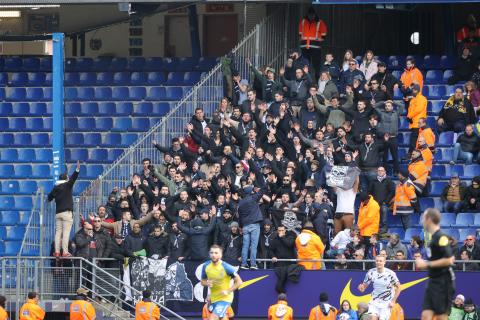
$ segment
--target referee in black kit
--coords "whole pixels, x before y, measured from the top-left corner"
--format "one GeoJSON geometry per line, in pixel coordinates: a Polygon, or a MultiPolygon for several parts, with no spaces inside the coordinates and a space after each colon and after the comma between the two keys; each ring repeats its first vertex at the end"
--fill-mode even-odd
{"type": "Polygon", "coordinates": [[[429,262],[422,259],[416,260],[416,265],[418,269],[428,269],[429,278],[423,302],[421,320],[431,320],[435,317],[436,320],[447,320],[455,288],[455,277],[452,267],[454,260],[452,249],[450,245],[448,236],[440,229],[440,224],[441,214],[437,209],[429,208],[424,212],[422,221],[425,230],[432,235],[428,250],[429,262]]]}

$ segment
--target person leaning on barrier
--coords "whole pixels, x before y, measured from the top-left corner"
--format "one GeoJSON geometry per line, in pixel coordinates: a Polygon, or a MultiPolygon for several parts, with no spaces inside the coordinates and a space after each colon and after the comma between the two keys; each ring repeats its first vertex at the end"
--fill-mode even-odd
{"type": "Polygon", "coordinates": [[[96,320],[96,314],[95,310],[93,306],[87,299],[89,291],[83,288],[79,288],[77,291],[77,296],[74,301],[70,304],[70,320],[96,320]]]}
{"type": "Polygon", "coordinates": [[[158,306],[150,299],[151,295],[151,291],[147,290],[142,292],[143,299],[136,304],[135,311],[135,320],[160,320],[160,310],[158,306]]]}
{"type": "Polygon", "coordinates": [[[9,319],[8,314],[5,309],[6,301],[6,297],[2,295],[0,295],[0,320],[7,320],[9,319]]]}
{"type": "Polygon", "coordinates": [[[19,320],[43,320],[45,317],[45,312],[39,305],[39,298],[37,293],[35,292],[29,292],[27,296],[27,300],[23,305],[20,310],[19,320]]]}

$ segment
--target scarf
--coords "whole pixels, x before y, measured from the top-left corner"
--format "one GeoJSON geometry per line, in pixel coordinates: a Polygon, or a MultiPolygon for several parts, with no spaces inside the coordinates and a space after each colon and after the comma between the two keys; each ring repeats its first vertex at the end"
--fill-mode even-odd
{"type": "Polygon", "coordinates": [[[386,179],[386,176],[377,176],[377,180],[380,182],[381,182],[386,179]]]}

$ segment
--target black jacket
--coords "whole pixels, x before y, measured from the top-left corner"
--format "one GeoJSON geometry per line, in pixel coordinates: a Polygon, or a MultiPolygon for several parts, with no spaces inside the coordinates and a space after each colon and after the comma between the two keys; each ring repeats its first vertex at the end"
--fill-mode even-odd
{"type": "Polygon", "coordinates": [[[180,257],[188,257],[190,253],[189,243],[189,239],[188,235],[180,232],[179,234],[171,232],[169,236],[169,246],[170,258],[174,263],[180,257]]]}
{"type": "Polygon", "coordinates": [[[94,237],[96,242],[97,256],[97,257],[102,258],[108,258],[110,254],[109,242],[111,238],[110,234],[109,233],[106,229],[102,227],[98,232],[94,231],[94,237]]]}
{"type": "Polygon", "coordinates": [[[147,242],[146,240],[145,248],[147,252],[147,257],[151,257],[156,254],[161,258],[168,256],[169,252],[169,237],[167,233],[163,232],[162,233],[161,235],[157,237],[153,236],[148,237],[147,242]]]}
{"type": "Polygon", "coordinates": [[[325,203],[316,204],[313,211],[312,222],[314,226],[316,232],[321,239],[323,243],[328,243],[329,238],[327,220],[332,217],[333,213],[332,212],[332,208],[329,204],[325,203]]]}
{"type": "Polygon", "coordinates": [[[456,142],[460,144],[461,146],[461,150],[464,152],[476,153],[479,149],[480,145],[480,140],[478,136],[474,133],[470,136],[469,136],[464,133],[464,134],[459,135],[456,142]]]}
{"type": "Polygon", "coordinates": [[[96,244],[94,236],[92,237],[88,236],[82,228],[75,234],[74,241],[75,249],[75,253],[77,257],[81,257],[87,259],[98,258],[97,253],[96,244]]]}
{"type": "Polygon", "coordinates": [[[239,234],[235,235],[229,234],[231,235],[228,235],[223,244],[223,259],[228,263],[233,265],[237,265],[240,263],[239,262],[238,258],[241,257],[242,248],[243,240],[242,235],[239,234]]]}
{"type": "Polygon", "coordinates": [[[294,249],[295,245],[295,234],[287,231],[286,235],[283,237],[278,237],[278,235],[272,239],[270,247],[270,251],[271,257],[275,257],[278,259],[295,259],[296,257],[294,249]]]}
{"type": "Polygon", "coordinates": [[[56,207],[56,213],[59,213],[67,211],[73,211],[73,199],[72,192],[74,184],[79,175],[79,171],[75,171],[71,176],[68,181],[64,181],[60,180],[56,182],[56,184],[48,196],[48,200],[49,202],[55,199],[56,207]]]}
{"type": "Polygon", "coordinates": [[[359,112],[359,111],[346,108],[344,106],[340,106],[339,109],[349,116],[353,122],[352,125],[352,132],[357,142],[361,141],[361,135],[369,131],[370,124],[369,123],[369,119],[370,115],[374,112],[373,108],[367,106],[363,112],[359,112]]]}
{"type": "Polygon", "coordinates": [[[360,168],[362,169],[373,168],[377,168],[379,164],[380,156],[381,145],[376,142],[372,142],[368,147],[365,143],[360,144],[359,147],[359,160],[358,158],[360,168]]]}
{"type": "Polygon", "coordinates": [[[208,226],[205,226],[201,220],[197,218],[183,224],[179,217],[177,225],[180,230],[186,234],[190,236],[190,246],[191,250],[190,257],[193,260],[203,260],[208,257],[210,244],[209,243],[210,235],[213,231],[215,227],[216,223],[216,219],[214,217],[208,226]]]}
{"type": "Polygon", "coordinates": [[[109,244],[109,252],[110,250],[109,257],[121,261],[125,258],[130,256],[125,248],[125,245],[123,241],[119,246],[114,239],[110,239],[109,244]]]}
{"type": "Polygon", "coordinates": [[[130,256],[133,256],[134,253],[141,250],[145,248],[145,244],[146,240],[145,236],[140,232],[139,234],[134,234],[132,231],[125,239],[125,248],[130,256]]]}
{"type": "Polygon", "coordinates": [[[270,248],[272,240],[276,237],[276,233],[271,230],[269,233],[261,232],[259,238],[258,246],[257,257],[261,259],[268,259],[272,258],[270,248]]]}
{"type": "Polygon", "coordinates": [[[378,203],[379,205],[386,204],[388,205],[392,200],[395,194],[396,187],[394,183],[390,178],[387,177],[381,182],[376,178],[369,183],[369,187],[368,191],[378,203]]]}
{"type": "Polygon", "coordinates": [[[226,239],[230,233],[230,229],[229,225],[233,220],[233,218],[228,220],[226,220],[222,217],[218,218],[217,217],[217,222],[215,227],[214,238],[214,244],[221,245],[224,243],[224,239],[226,239]]]}
{"type": "Polygon", "coordinates": [[[398,84],[400,88],[401,86],[401,82],[394,76],[390,73],[388,72],[382,73],[378,72],[374,75],[373,75],[370,81],[375,80],[377,80],[379,84],[380,89],[382,85],[386,85],[388,99],[392,99],[394,95],[394,88],[395,84],[398,84]]]}

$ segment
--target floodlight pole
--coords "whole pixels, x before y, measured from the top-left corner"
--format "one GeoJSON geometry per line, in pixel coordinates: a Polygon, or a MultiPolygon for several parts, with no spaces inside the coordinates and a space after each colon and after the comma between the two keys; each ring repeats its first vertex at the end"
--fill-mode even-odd
{"type": "Polygon", "coordinates": [[[65,165],[64,156],[64,33],[53,33],[52,38],[53,42],[52,73],[52,87],[53,109],[52,121],[53,125],[52,149],[53,157],[53,167],[52,173],[54,181],[58,181],[59,175],[65,170],[64,163],[65,165]]]}

